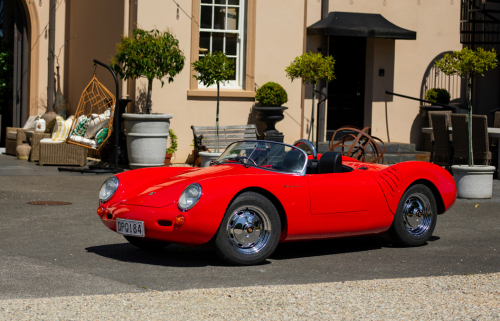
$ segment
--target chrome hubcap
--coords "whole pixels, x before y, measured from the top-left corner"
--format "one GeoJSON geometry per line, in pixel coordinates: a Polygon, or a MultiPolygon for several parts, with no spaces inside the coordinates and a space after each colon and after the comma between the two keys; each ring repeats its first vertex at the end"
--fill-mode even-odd
{"type": "Polygon", "coordinates": [[[419,193],[415,193],[410,196],[405,203],[403,215],[406,230],[413,236],[421,236],[428,230],[431,225],[432,221],[432,210],[429,199],[423,194],[419,193]]]}
{"type": "Polygon", "coordinates": [[[271,234],[271,223],[266,213],[258,207],[252,206],[242,206],[234,211],[231,215],[226,229],[228,237],[232,246],[234,246],[238,252],[245,254],[250,254],[259,252],[268,242],[271,234]]]}

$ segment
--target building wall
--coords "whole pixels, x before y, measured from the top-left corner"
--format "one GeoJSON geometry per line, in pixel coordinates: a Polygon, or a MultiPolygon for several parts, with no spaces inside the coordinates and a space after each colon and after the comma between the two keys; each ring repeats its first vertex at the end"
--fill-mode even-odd
{"type": "MultiPolygon", "coordinates": [[[[186,57],[186,65],[170,84],[166,83],[162,89],[159,81],[154,81],[152,94],[153,112],[174,114],[170,124],[178,137],[178,148],[174,162],[185,162],[192,149],[191,145],[193,137],[190,125],[205,126],[215,126],[216,98],[188,97],[187,92],[189,88],[190,76],[189,58],[191,54],[191,24],[192,0],[179,0],[179,19],[176,18],[177,4],[172,1],[150,0],[146,2],[138,2],[137,13],[138,26],[145,29],[157,28],[163,30],[168,27],[174,32],[186,57]]],[[[289,101],[286,105],[289,109],[285,113],[285,119],[277,125],[277,129],[283,132],[287,143],[291,143],[300,138],[301,92],[301,85],[299,81],[292,82],[286,78],[284,70],[294,57],[302,54],[304,34],[304,0],[279,0],[275,1],[257,1],[256,25],[255,84],[259,87],[268,81],[278,82],[287,90],[289,101]],[[286,14],[278,14],[286,8],[286,14]]],[[[220,107],[220,125],[241,125],[255,122],[253,113],[254,98],[221,98],[220,107]]],[[[136,85],[136,97],[144,96],[148,82],[144,79],[139,79],[136,85]]]]}
{"type": "Polygon", "coordinates": [[[388,0],[384,1],[362,0],[343,1],[339,0],[329,0],[329,11],[337,11],[367,13],[378,13],[397,26],[417,32],[417,40],[395,40],[394,51],[394,76],[393,81],[389,81],[387,75],[391,60],[386,56],[391,54],[392,41],[379,39],[367,40],[373,52],[367,52],[367,57],[371,54],[373,59],[372,70],[367,70],[367,78],[373,79],[372,92],[365,96],[373,99],[366,102],[365,115],[365,123],[372,127],[372,134],[386,141],[416,143],[419,148],[421,134],[420,129],[422,120],[419,115],[420,102],[397,97],[387,96],[387,114],[389,133],[387,137],[386,104],[380,93],[393,88],[393,92],[413,97],[420,98],[420,90],[423,77],[428,66],[437,55],[446,51],[461,49],[459,28],[460,14],[460,1],[402,1],[388,0]],[[377,75],[380,68],[386,68],[386,75],[383,80],[377,75]]]}

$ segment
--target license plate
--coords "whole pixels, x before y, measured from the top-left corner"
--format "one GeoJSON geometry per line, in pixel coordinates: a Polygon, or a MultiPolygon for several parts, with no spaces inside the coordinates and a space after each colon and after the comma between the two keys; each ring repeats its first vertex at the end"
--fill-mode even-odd
{"type": "Polygon", "coordinates": [[[139,221],[124,219],[117,219],[116,222],[117,232],[124,235],[129,235],[136,236],[145,237],[144,228],[144,223],[143,221],[139,221]]]}

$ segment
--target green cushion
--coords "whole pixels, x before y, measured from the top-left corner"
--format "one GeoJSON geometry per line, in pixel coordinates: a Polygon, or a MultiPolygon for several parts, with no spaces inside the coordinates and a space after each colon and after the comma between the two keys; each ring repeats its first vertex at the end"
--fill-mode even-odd
{"type": "Polygon", "coordinates": [[[44,132],[45,133],[52,133],[53,130],[56,123],[56,118],[52,119],[48,124],[47,122],[46,128],[44,132]]]}
{"type": "Polygon", "coordinates": [[[80,116],[78,120],[78,122],[75,128],[72,132],[71,135],[79,136],[84,137],[87,129],[88,123],[90,122],[91,118],[86,116],[80,116]]]}
{"type": "Polygon", "coordinates": [[[107,137],[109,128],[104,128],[100,130],[99,131],[96,135],[96,144],[99,145],[103,142],[106,137],[107,137]]]}

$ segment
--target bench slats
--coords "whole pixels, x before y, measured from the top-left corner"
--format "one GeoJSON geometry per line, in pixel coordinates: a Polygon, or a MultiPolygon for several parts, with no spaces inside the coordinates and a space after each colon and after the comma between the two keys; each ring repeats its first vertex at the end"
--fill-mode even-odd
{"type": "MultiPolygon", "coordinates": [[[[224,129],[255,129],[255,125],[251,124],[249,125],[244,125],[226,126],[219,126],[219,130],[224,129]]],[[[215,130],[215,126],[191,126],[194,131],[205,130],[215,130]]]]}

